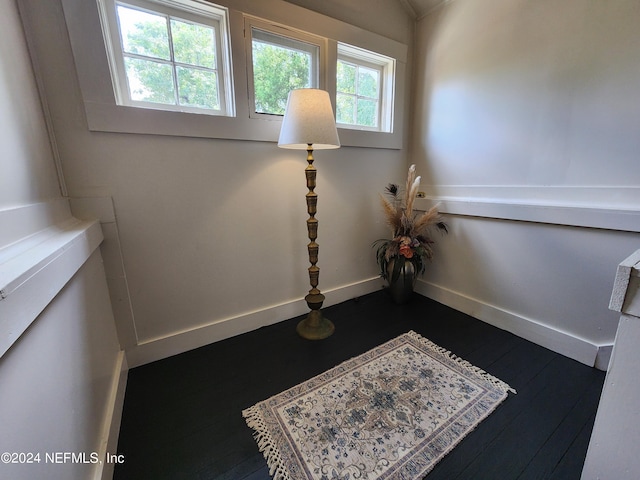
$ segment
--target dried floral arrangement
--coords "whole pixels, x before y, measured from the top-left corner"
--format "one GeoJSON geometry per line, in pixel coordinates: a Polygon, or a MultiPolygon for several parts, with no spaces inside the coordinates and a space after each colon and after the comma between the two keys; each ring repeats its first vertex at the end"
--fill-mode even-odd
{"type": "Polygon", "coordinates": [[[435,230],[444,233],[448,233],[448,226],[443,220],[438,210],[439,205],[434,206],[424,213],[414,212],[414,203],[418,193],[421,177],[416,175],[415,165],[411,165],[408,174],[404,198],[397,184],[389,184],[385,190],[386,196],[380,195],[386,220],[392,231],[392,239],[379,239],[373,245],[376,249],[376,256],[380,271],[380,275],[385,279],[394,281],[398,278],[404,262],[394,262],[394,267],[390,279],[387,271],[389,263],[393,259],[401,257],[413,263],[416,272],[422,274],[425,269],[425,262],[433,257],[433,251],[432,246],[434,242],[430,234],[435,230]]]}

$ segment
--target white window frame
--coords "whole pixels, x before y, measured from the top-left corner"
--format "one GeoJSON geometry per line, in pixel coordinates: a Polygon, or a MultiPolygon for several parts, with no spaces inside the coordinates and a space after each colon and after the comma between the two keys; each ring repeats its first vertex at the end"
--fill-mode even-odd
{"type": "MultiPolygon", "coordinates": [[[[227,13],[227,9],[199,0],[98,0],[100,16],[116,102],[119,105],[152,109],[214,115],[235,116],[235,108],[229,51],[227,13]],[[141,11],[157,14],[195,24],[214,28],[215,33],[216,63],[217,84],[220,109],[213,109],[175,104],[167,104],[135,100],[130,95],[124,58],[125,55],[121,37],[117,12],[117,5],[135,8],[141,11]]],[[[174,60],[172,51],[171,59],[163,62],[174,69],[180,64],[174,60]]],[[[177,85],[175,85],[177,95],[177,85]]]]}
{"type": "MultiPolygon", "coordinates": [[[[321,59],[319,87],[327,90],[335,103],[337,46],[339,42],[382,54],[396,60],[392,132],[357,130],[338,126],[341,144],[345,146],[387,149],[403,149],[404,123],[408,108],[406,101],[408,82],[408,49],[407,45],[319,13],[296,6],[282,0],[266,0],[243,2],[236,0],[210,0],[228,10],[229,62],[233,77],[233,91],[228,93],[234,101],[236,115],[232,117],[143,108],[121,105],[116,102],[103,33],[101,27],[98,0],[59,0],[62,6],[73,54],[88,127],[91,132],[104,132],[269,142],[277,142],[282,120],[280,116],[270,115],[266,118],[255,118],[250,115],[245,28],[245,20],[248,15],[274,25],[285,26],[288,31],[306,32],[321,39],[326,46],[326,57],[321,59]]],[[[209,4],[209,0],[199,0],[204,4],[209,4]]]]}
{"type": "MultiPolygon", "coordinates": [[[[310,88],[316,88],[327,89],[322,73],[326,64],[327,50],[326,39],[301,31],[249,16],[245,16],[245,39],[247,82],[249,102],[249,114],[251,118],[264,119],[273,119],[273,117],[282,117],[282,115],[257,112],[256,107],[253,64],[253,29],[270,34],[292,40],[297,43],[306,44],[300,49],[311,54],[317,48],[317,54],[312,65],[310,88]]],[[[286,47],[285,43],[281,44],[286,47]]]]}
{"type": "MultiPolygon", "coordinates": [[[[355,124],[343,123],[336,123],[340,128],[381,132],[393,132],[395,77],[395,66],[396,62],[393,58],[357,47],[338,42],[337,53],[337,60],[354,65],[357,67],[363,67],[378,71],[380,75],[380,81],[378,101],[378,119],[377,126],[373,127],[355,124]]],[[[357,90],[353,97],[359,98],[357,90]]]]}

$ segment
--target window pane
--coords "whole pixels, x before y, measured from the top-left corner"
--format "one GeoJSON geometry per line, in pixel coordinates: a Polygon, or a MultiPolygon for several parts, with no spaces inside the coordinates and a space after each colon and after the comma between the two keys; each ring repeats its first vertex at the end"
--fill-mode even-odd
{"type": "Polygon", "coordinates": [[[119,5],[117,8],[120,25],[120,30],[124,52],[168,60],[170,58],[169,39],[167,28],[166,17],[137,10],[119,5]]]}
{"type": "Polygon", "coordinates": [[[217,74],[213,71],[191,68],[177,67],[177,73],[179,97],[179,101],[180,105],[199,107],[213,109],[220,109],[217,84],[217,74]]]}
{"type": "Polygon", "coordinates": [[[261,113],[283,115],[285,110],[289,92],[293,89],[311,87],[316,83],[312,76],[312,69],[315,61],[314,54],[310,51],[318,48],[295,40],[264,32],[254,30],[252,44],[254,83],[255,111],[261,113]],[[296,48],[297,44],[301,48],[296,48]]]}
{"type": "Polygon", "coordinates": [[[359,67],[358,86],[358,93],[359,95],[377,99],[379,96],[379,72],[375,70],[364,67],[359,67]]]}
{"type": "Polygon", "coordinates": [[[143,101],[166,104],[175,104],[174,81],[173,83],[172,67],[166,64],[133,58],[125,58],[125,63],[130,95],[131,99],[135,101],[143,101]]]}
{"type": "Polygon", "coordinates": [[[348,64],[341,61],[337,61],[337,91],[340,92],[355,94],[356,93],[355,88],[356,80],[355,82],[356,73],[356,69],[355,65],[348,64]]]}
{"type": "Polygon", "coordinates": [[[377,101],[358,99],[357,106],[357,124],[359,125],[371,127],[376,127],[378,123],[377,117],[378,117],[377,101]]]}
{"type": "Polygon", "coordinates": [[[182,63],[214,69],[216,65],[215,58],[215,32],[213,28],[172,19],[171,22],[171,29],[175,61],[182,63]]]}
{"type": "Polygon", "coordinates": [[[355,123],[355,97],[348,95],[338,93],[336,99],[336,120],[338,123],[353,124],[355,123]]]}

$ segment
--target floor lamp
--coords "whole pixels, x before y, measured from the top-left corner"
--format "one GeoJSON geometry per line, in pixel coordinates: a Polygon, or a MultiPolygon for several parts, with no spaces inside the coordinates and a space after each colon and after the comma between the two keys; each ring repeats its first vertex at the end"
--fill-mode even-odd
{"type": "Polygon", "coordinates": [[[311,288],[305,298],[310,311],[307,317],[298,324],[297,331],[301,337],[314,340],[324,339],[333,333],[334,325],[322,315],[321,308],[325,298],[318,288],[319,269],[316,265],[318,258],[318,246],[316,242],[318,225],[315,215],[317,211],[317,195],[314,191],[316,184],[316,169],[313,165],[313,149],[334,149],[340,147],[333,111],[328,93],[318,89],[297,89],[290,92],[279,138],[278,146],[282,148],[307,150],[307,159],[308,165],[305,171],[307,187],[309,191],[306,195],[306,201],[308,214],[307,227],[309,240],[308,249],[310,266],[308,270],[311,288]]]}

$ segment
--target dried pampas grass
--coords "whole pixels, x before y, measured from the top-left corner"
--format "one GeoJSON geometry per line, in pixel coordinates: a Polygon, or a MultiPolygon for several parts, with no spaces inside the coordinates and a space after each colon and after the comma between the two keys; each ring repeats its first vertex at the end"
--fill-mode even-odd
{"type": "Polygon", "coordinates": [[[393,257],[403,256],[413,263],[420,274],[425,270],[424,259],[430,259],[434,256],[432,246],[434,242],[430,236],[430,231],[434,229],[447,234],[449,229],[439,213],[439,205],[435,205],[425,212],[415,212],[414,208],[422,177],[416,175],[415,165],[411,165],[409,169],[405,187],[405,197],[402,197],[399,186],[395,184],[390,184],[385,188],[387,197],[380,195],[381,203],[386,221],[392,232],[392,239],[381,239],[374,242],[374,247],[377,247],[376,255],[381,271],[381,277],[387,278],[386,266],[393,257]]]}
{"type": "Polygon", "coordinates": [[[414,211],[414,206],[420,186],[421,177],[416,175],[416,170],[415,165],[411,165],[408,174],[405,189],[406,194],[403,200],[400,194],[398,185],[391,184],[386,187],[386,193],[391,199],[391,200],[380,194],[381,203],[386,220],[393,233],[393,237],[406,236],[414,238],[420,236],[426,236],[430,228],[434,227],[446,233],[449,232],[439,212],[439,204],[432,207],[427,211],[417,216],[414,211]]]}

